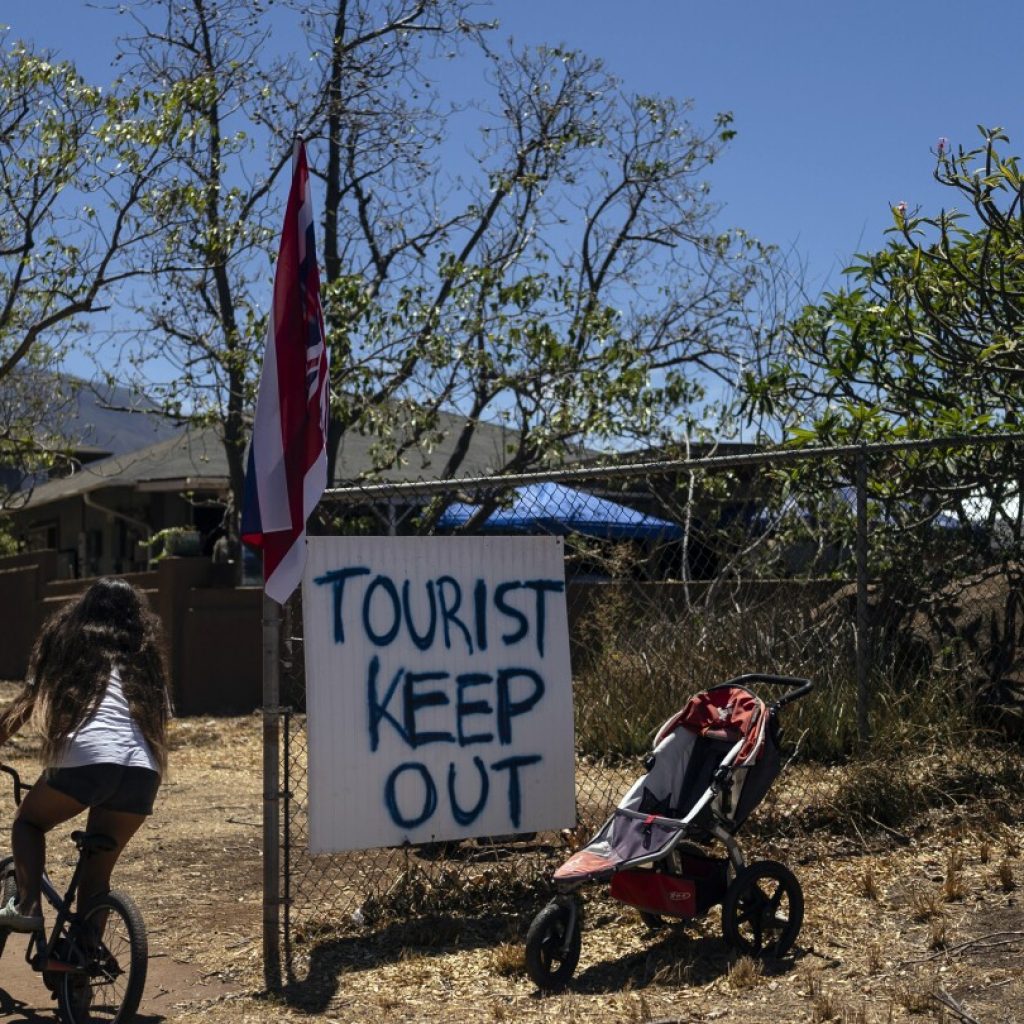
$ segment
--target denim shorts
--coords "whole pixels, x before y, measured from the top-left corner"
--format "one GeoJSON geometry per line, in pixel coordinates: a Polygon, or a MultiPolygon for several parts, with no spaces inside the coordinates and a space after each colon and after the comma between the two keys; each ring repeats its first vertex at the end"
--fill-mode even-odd
{"type": "Polygon", "coordinates": [[[41,777],[49,786],[88,807],[141,815],[151,815],[161,780],[160,774],[152,769],[107,763],[101,763],[67,768],[46,768],[41,777]]]}

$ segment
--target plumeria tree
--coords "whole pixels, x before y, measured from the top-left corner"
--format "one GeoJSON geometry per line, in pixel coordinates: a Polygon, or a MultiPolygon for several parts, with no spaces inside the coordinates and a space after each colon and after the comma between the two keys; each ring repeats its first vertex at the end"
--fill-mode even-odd
{"type": "Polygon", "coordinates": [[[44,412],[56,401],[51,387],[41,386],[38,369],[51,364],[67,346],[74,333],[111,302],[116,287],[136,272],[127,257],[152,234],[152,223],[140,215],[148,178],[161,158],[160,126],[139,117],[136,98],[105,93],[83,80],[73,66],[4,36],[0,40],[0,392],[0,464],[32,470],[60,455],[60,440],[46,436],[44,412]]]}
{"type": "Polygon", "coordinates": [[[480,424],[497,420],[509,426],[505,468],[522,470],[559,458],[582,442],[633,439],[654,444],[703,416],[709,382],[732,386],[758,335],[749,322],[755,292],[770,267],[770,252],[743,233],[721,230],[704,179],[734,132],[727,114],[699,128],[686,103],[632,95],[597,61],[561,47],[522,51],[496,46],[486,9],[467,0],[314,0],[267,9],[241,0],[152,0],[132,7],[138,29],[122,42],[124,79],[173,130],[147,199],[159,232],[145,258],[153,283],[137,293],[137,311],[147,325],[138,354],[172,366],[163,394],[174,411],[220,426],[236,499],[241,489],[247,411],[251,406],[286,169],[295,135],[304,135],[322,199],[322,273],[332,369],[332,457],[347,430],[372,432],[382,469],[435,444],[445,412],[461,423],[450,458],[430,472],[457,476],[480,424]],[[294,17],[307,42],[306,52],[279,53],[269,17],[294,17]],[[453,94],[453,65],[478,82],[470,97],[453,94]]]}
{"type": "Polygon", "coordinates": [[[584,440],[659,442],[701,416],[708,381],[732,383],[757,340],[747,319],[755,289],[769,277],[769,251],[742,233],[719,231],[704,175],[732,136],[731,118],[724,114],[703,130],[689,120],[689,104],[629,94],[600,62],[564,48],[496,49],[471,5],[393,2],[382,17],[375,4],[332,0],[310,14],[311,55],[325,85],[313,98],[299,96],[286,123],[308,123],[324,148],[314,148],[314,162],[325,188],[326,305],[336,403],[332,445],[354,426],[379,433],[382,465],[402,458],[404,447],[429,444],[442,410],[460,413],[460,436],[439,474],[456,476],[481,422],[499,419],[511,427],[506,469],[519,471],[558,457],[584,440]],[[436,48],[464,63],[479,84],[471,111],[456,109],[428,76],[436,48]],[[459,175],[448,171],[454,148],[443,139],[458,123],[472,149],[459,175]],[[419,49],[407,36],[419,30],[419,49]],[[392,430],[397,415],[406,429],[392,430]]]}
{"type": "MultiPolygon", "coordinates": [[[[885,246],[857,257],[846,272],[850,284],[811,305],[785,327],[782,341],[789,357],[746,379],[747,409],[773,415],[790,443],[827,445],[979,436],[1020,431],[1024,403],[1024,177],[1004,131],[983,128],[979,147],[954,147],[942,138],[934,148],[934,179],[949,193],[949,205],[935,213],[895,204],[885,246]]],[[[912,564],[927,587],[912,541],[924,523],[960,521],[967,537],[988,552],[992,537],[1019,550],[1024,530],[1020,500],[1024,466],[1019,442],[931,449],[879,456],[872,462],[869,480],[874,516],[903,534],[898,544],[888,539],[880,563],[912,564]]],[[[853,485],[853,469],[849,462],[829,468],[818,483],[826,489],[853,485]]],[[[952,559],[932,568],[940,574],[951,572],[952,559]]]]}

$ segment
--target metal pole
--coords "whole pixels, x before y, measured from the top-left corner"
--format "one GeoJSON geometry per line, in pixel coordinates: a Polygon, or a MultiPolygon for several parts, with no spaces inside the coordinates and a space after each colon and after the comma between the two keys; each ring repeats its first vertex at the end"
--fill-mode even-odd
{"type": "Polygon", "coordinates": [[[856,629],[857,722],[858,735],[861,746],[866,746],[870,737],[869,712],[869,642],[867,480],[866,454],[862,450],[857,453],[855,463],[856,507],[856,629]]]}
{"type": "Polygon", "coordinates": [[[263,957],[265,986],[270,992],[281,988],[280,929],[280,759],[280,635],[281,607],[264,593],[262,610],[263,768],[263,957]]]}

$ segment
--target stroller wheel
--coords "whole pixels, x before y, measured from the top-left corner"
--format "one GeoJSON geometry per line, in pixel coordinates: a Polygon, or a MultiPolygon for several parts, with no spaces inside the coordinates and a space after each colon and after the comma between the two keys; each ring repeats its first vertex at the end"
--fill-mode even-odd
{"type": "Polygon", "coordinates": [[[774,861],[759,861],[751,864],[739,872],[726,891],[722,912],[722,924],[725,941],[738,952],[757,957],[782,957],[791,949],[800,931],[803,917],[803,895],[799,882],[788,868],[774,861]]]}
{"type": "Polygon", "coordinates": [[[638,912],[641,920],[648,929],[653,931],[661,929],[664,924],[664,920],[661,915],[642,910],[638,912]]]}
{"type": "Polygon", "coordinates": [[[528,974],[540,989],[554,989],[562,986],[570,979],[578,963],[581,950],[582,909],[578,904],[574,907],[553,900],[534,918],[527,935],[525,957],[528,974]]]}

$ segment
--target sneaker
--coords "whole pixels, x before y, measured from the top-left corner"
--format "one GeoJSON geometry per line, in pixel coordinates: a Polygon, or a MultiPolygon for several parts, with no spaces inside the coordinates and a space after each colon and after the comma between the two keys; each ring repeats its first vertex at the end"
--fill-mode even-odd
{"type": "Polygon", "coordinates": [[[29,933],[43,930],[43,915],[23,915],[17,910],[13,896],[4,907],[0,907],[0,929],[22,933],[29,933]]]}

